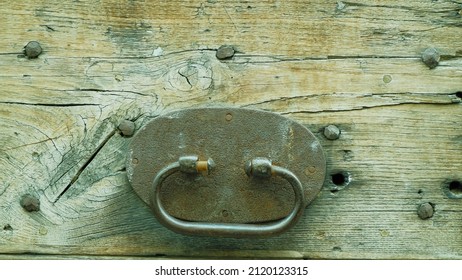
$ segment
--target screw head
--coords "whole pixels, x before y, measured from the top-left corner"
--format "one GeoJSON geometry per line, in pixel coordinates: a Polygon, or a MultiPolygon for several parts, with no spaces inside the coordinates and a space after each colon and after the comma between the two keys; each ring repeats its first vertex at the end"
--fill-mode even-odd
{"type": "Polygon", "coordinates": [[[224,45],[220,47],[219,47],[216,53],[216,57],[221,60],[228,59],[233,57],[235,53],[235,51],[233,47],[228,45],[224,45]]]}
{"type": "Polygon", "coordinates": [[[119,125],[118,128],[123,136],[128,136],[128,137],[133,135],[135,131],[135,123],[131,121],[127,120],[123,120],[119,125]]]}
{"type": "Polygon", "coordinates": [[[39,199],[29,194],[23,195],[20,201],[20,205],[28,212],[39,211],[40,209],[40,203],[39,199]]]}
{"type": "Polygon", "coordinates": [[[25,46],[24,51],[26,56],[30,59],[36,58],[42,53],[42,49],[38,41],[31,41],[25,46]]]}
{"type": "Polygon", "coordinates": [[[424,220],[432,217],[434,213],[434,209],[433,205],[427,202],[420,205],[419,206],[417,210],[417,213],[420,219],[424,220]]]}
{"type": "Polygon", "coordinates": [[[335,140],[339,138],[341,132],[339,128],[337,126],[333,125],[330,125],[324,128],[324,135],[327,139],[331,140],[335,140]]]}
{"type": "Polygon", "coordinates": [[[434,48],[427,48],[422,54],[422,61],[431,69],[435,68],[439,63],[440,59],[440,55],[438,51],[434,48]]]}

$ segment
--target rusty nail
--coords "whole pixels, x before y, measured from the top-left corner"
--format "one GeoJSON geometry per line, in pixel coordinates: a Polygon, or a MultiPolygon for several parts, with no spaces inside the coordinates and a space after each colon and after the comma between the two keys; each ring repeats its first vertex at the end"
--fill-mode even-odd
{"type": "Polygon", "coordinates": [[[422,54],[422,61],[431,69],[435,68],[439,63],[440,59],[440,55],[436,49],[434,48],[427,48],[422,54]]]}
{"type": "Polygon", "coordinates": [[[233,57],[235,53],[235,51],[233,47],[228,45],[224,45],[220,47],[219,47],[216,53],[216,57],[221,60],[228,59],[233,57]]]}
{"type": "Polygon", "coordinates": [[[118,128],[123,136],[128,136],[128,137],[133,135],[135,131],[135,123],[131,121],[127,120],[123,120],[119,125],[118,128]]]}
{"type": "Polygon", "coordinates": [[[324,135],[327,139],[331,140],[335,140],[339,138],[340,134],[341,133],[339,128],[337,126],[333,125],[328,125],[328,126],[324,128],[324,135]]]}
{"type": "Polygon", "coordinates": [[[26,56],[30,59],[36,58],[42,53],[42,49],[38,41],[31,41],[25,46],[24,51],[26,56]]]}
{"type": "Polygon", "coordinates": [[[27,211],[30,212],[35,211],[39,211],[40,209],[40,203],[39,199],[29,194],[23,195],[20,201],[20,205],[27,211]]]}
{"type": "Polygon", "coordinates": [[[434,213],[434,210],[433,205],[427,202],[420,205],[419,206],[417,210],[418,217],[422,219],[422,220],[427,219],[432,217],[434,213]]]}

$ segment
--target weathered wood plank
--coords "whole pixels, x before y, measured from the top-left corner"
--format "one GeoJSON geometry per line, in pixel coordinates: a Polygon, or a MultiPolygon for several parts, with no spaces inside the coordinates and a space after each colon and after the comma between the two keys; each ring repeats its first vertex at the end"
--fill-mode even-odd
{"type": "Polygon", "coordinates": [[[90,56],[119,56],[151,57],[159,46],[166,53],[195,49],[214,49],[223,43],[235,45],[239,51],[245,54],[299,57],[357,56],[416,57],[427,45],[436,47],[449,57],[462,54],[462,42],[454,39],[460,36],[460,4],[455,1],[428,1],[422,0],[402,2],[393,0],[381,1],[303,1],[299,0],[291,1],[173,1],[164,2],[126,1],[105,1],[101,3],[35,0],[14,5],[6,5],[2,10],[4,31],[13,39],[0,42],[2,53],[17,53],[32,37],[41,39],[48,55],[66,57],[83,57],[90,56]]]}
{"type": "Polygon", "coordinates": [[[340,258],[462,258],[462,246],[460,232],[462,207],[459,199],[448,197],[447,184],[462,181],[462,130],[459,123],[461,118],[462,63],[460,33],[460,4],[452,1],[370,1],[366,3],[327,1],[277,1],[257,2],[185,1],[158,3],[125,2],[83,3],[33,1],[26,4],[7,4],[0,12],[4,35],[0,43],[0,191],[0,253],[6,257],[27,254],[110,256],[340,258]],[[250,107],[278,112],[306,124],[321,140],[328,159],[328,177],[323,190],[294,229],[278,237],[260,240],[203,238],[177,235],[160,226],[148,209],[132,191],[125,174],[125,155],[130,139],[119,134],[117,126],[124,119],[133,120],[138,128],[155,116],[175,109],[210,105],[250,107]],[[442,53],[441,65],[431,70],[420,61],[420,52],[428,46],[437,47],[442,53]],[[18,55],[25,43],[33,39],[41,41],[45,52],[34,60],[18,55]],[[41,201],[40,211],[30,213],[21,208],[18,200],[28,192],[41,201]],[[233,44],[239,52],[232,60],[216,60],[214,49],[223,44],[233,44]],[[420,220],[415,211],[422,202],[431,202],[435,207],[435,215],[429,220],[420,220]],[[333,141],[323,138],[322,129],[329,124],[336,124],[342,131],[340,139],[333,141]],[[349,173],[348,186],[335,186],[330,177],[337,172],[349,173]]]}

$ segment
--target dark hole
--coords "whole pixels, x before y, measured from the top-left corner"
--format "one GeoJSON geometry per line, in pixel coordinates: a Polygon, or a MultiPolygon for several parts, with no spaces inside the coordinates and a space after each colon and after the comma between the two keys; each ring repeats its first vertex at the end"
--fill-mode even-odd
{"type": "Polygon", "coordinates": [[[347,179],[343,173],[334,173],[336,174],[332,174],[331,177],[333,183],[338,186],[343,186],[347,183],[347,179]]]}
{"type": "Polygon", "coordinates": [[[453,181],[449,183],[449,191],[455,195],[462,195],[462,183],[459,181],[453,181]]]}
{"type": "Polygon", "coordinates": [[[10,226],[12,225],[6,224],[3,228],[3,230],[6,230],[9,231],[14,229],[10,226]]]}
{"type": "Polygon", "coordinates": [[[335,246],[337,247],[333,247],[333,251],[338,251],[336,252],[341,251],[342,251],[341,247],[335,246]]]}
{"type": "Polygon", "coordinates": [[[423,194],[423,190],[421,189],[419,189],[418,192],[419,195],[423,194]]]}
{"type": "Polygon", "coordinates": [[[462,91],[459,91],[454,94],[459,98],[462,98],[462,91]]]}

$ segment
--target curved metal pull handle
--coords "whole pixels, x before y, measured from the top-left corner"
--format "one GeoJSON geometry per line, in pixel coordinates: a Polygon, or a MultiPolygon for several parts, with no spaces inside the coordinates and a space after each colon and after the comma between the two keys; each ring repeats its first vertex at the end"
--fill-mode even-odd
{"type": "Polygon", "coordinates": [[[155,216],[163,225],[172,230],[181,233],[199,235],[203,235],[227,237],[257,237],[273,235],[280,233],[292,227],[302,215],[303,211],[304,194],[302,185],[297,176],[287,169],[277,166],[272,165],[271,161],[265,158],[256,158],[246,164],[245,169],[248,176],[263,177],[279,176],[287,180],[292,186],[295,196],[295,203],[291,213],[287,216],[277,221],[257,224],[210,223],[206,222],[191,222],[175,218],[168,213],[163,207],[160,198],[160,193],[163,181],[172,174],[178,171],[189,173],[198,173],[202,171],[209,171],[213,166],[213,162],[210,158],[208,161],[199,161],[197,156],[186,156],[180,158],[178,162],[173,163],[160,170],[153,181],[154,195],[152,199],[152,207],[155,216]]]}

